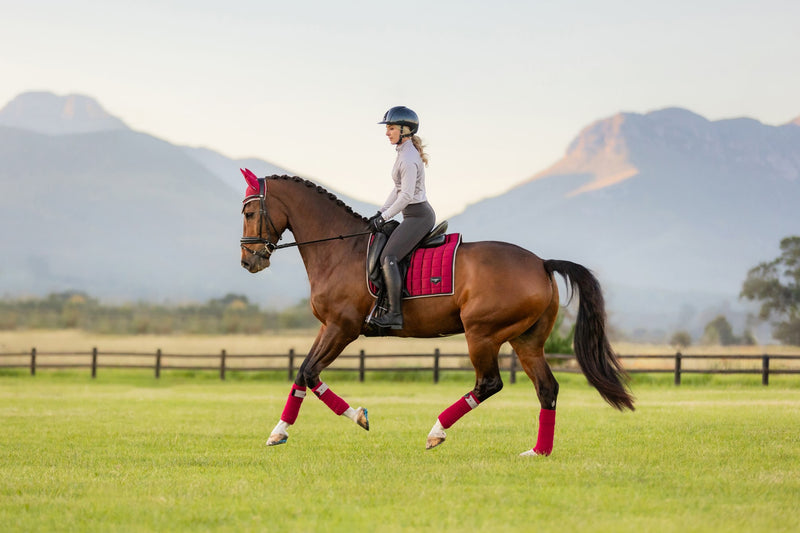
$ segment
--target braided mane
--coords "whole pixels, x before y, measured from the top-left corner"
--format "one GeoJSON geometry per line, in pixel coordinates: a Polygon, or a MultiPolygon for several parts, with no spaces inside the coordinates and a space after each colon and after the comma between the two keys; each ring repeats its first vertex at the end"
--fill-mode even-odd
{"type": "Polygon", "coordinates": [[[325,196],[339,207],[343,209],[348,213],[357,218],[365,221],[368,219],[357,213],[334,194],[329,192],[325,188],[310,181],[296,176],[280,175],[273,175],[271,176],[267,176],[266,179],[291,181],[302,185],[308,188],[315,188],[318,193],[325,196]]]}

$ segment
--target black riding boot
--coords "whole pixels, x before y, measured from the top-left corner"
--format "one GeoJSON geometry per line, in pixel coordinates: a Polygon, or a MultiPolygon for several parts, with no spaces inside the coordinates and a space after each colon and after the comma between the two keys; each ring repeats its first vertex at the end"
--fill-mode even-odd
{"type": "Polygon", "coordinates": [[[372,319],[372,323],[378,327],[396,329],[403,329],[403,320],[401,303],[402,299],[402,280],[396,257],[392,256],[388,256],[384,258],[382,266],[382,271],[385,289],[387,296],[389,308],[383,315],[372,319]]]}

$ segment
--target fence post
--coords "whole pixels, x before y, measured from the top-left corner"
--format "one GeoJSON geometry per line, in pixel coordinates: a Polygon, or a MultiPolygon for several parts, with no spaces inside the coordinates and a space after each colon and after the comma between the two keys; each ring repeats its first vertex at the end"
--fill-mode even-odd
{"type": "Polygon", "coordinates": [[[225,380],[226,367],[226,350],[222,348],[221,352],[220,369],[220,378],[221,380],[225,380]]]}
{"type": "Polygon", "coordinates": [[[361,349],[359,353],[359,381],[364,383],[365,379],[365,350],[361,349]]]}
{"type": "Polygon", "coordinates": [[[516,352],[512,349],[510,356],[510,376],[509,380],[510,384],[516,384],[516,367],[517,359],[516,352]]]}
{"type": "Polygon", "coordinates": [[[434,358],[433,379],[434,383],[439,383],[440,357],[440,351],[437,347],[434,352],[434,358]]]}
{"type": "Polygon", "coordinates": [[[288,361],[288,377],[289,381],[293,381],[294,379],[294,357],[295,353],[293,348],[289,350],[288,361]]]}
{"type": "Polygon", "coordinates": [[[98,352],[97,347],[93,347],[92,354],[92,358],[91,375],[94,380],[96,378],[97,366],[97,360],[98,352]]]}
{"type": "Polygon", "coordinates": [[[681,360],[682,354],[678,351],[675,356],[675,364],[674,379],[674,383],[676,386],[681,384],[681,360]]]}
{"type": "Polygon", "coordinates": [[[34,346],[31,350],[31,354],[30,371],[31,376],[35,376],[36,372],[36,349],[34,346]]]}
{"type": "Polygon", "coordinates": [[[158,347],[156,354],[155,376],[156,380],[160,378],[161,365],[162,361],[162,350],[158,347]]]}
{"type": "Polygon", "coordinates": [[[769,382],[769,356],[765,353],[762,357],[762,385],[768,386],[769,382]]]}

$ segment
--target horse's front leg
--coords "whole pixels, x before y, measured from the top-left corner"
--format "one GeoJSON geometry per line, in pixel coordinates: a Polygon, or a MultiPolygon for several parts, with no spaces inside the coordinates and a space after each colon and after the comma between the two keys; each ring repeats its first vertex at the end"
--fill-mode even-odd
{"type": "Polygon", "coordinates": [[[296,422],[302,402],[309,388],[321,400],[337,415],[349,418],[368,431],[369,425],[367,409],[360,407],[354,409],[343,399],[334,393],[324,382],[319,379],[320,373],[332,363],[340,354],[344,348],[358,336],[350,334],[341,328],[334,325],[327,326],[323,325],[309,353],[303,362],[297,374],[279,422],[273,430],[267,442],[268,446],[283,444],[288,440],[288,428],[296,422]]]}

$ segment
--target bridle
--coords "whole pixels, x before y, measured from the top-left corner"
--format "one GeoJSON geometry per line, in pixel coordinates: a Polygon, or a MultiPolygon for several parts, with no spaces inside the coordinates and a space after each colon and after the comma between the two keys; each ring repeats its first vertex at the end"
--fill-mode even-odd
{"type": "Polygon", "coordinates": [[[267,224],[272,227],[274,234],[280,239],[277,229],[268,214],[266,206],[266,200],[267,186],[265,178],[258,178],[259,190],[258,194],[246,196],[243,201],[242,214],[247,204],[258,200],[260,205],[257,236],[253,237],[241,237],[240,242],[241,248],[254,255],[267,259],[271,256],[274,251],[285,246],[279,246],[263,236],[263,227],[267,224]],[[260,250],[254,250],[245,245],[249,244],[263,244],[264,248],[260,250]]]}
{"type": "Polygon", "coordinates": [[[266,237],[262,236],[264,233],[263,228],[269,225],[278,240],[283,239],[269,216],[266,206],[267,183],[266,178],[258,178],[259,189],[259,193],[247,196],[243,201],[242,213],[244,213],[245,205],[258,200],[260,205],[257,236],[251,237],[242,237],[240,240],[240,247],[251,254],[265,259],[269,259],[273,252],[279,249],[340,239],[342,239],[371,234],[369,230],[361,232],[333,237],[301,242],[295,242],[279,245],[271,241],[266,237]],[[265,247],[260,250],[254,250],[245,245],[249,244],[261,244],[265,247]]]}

